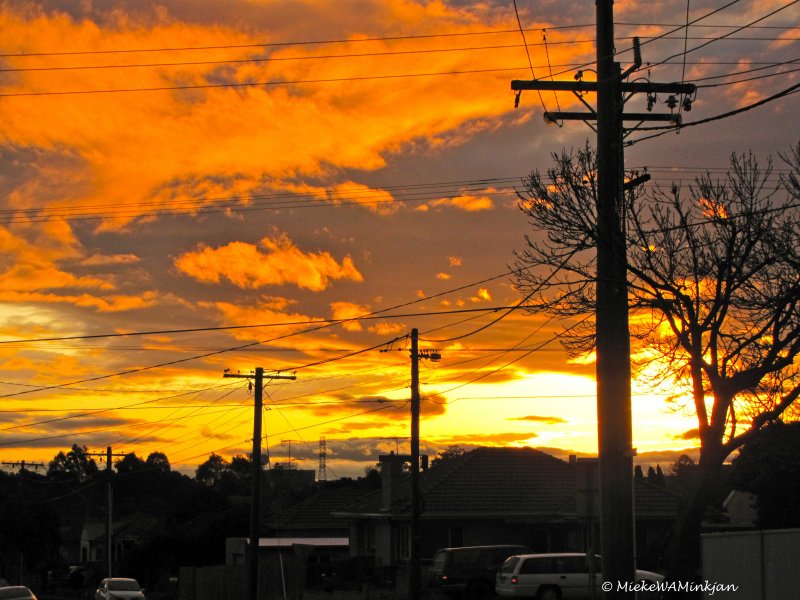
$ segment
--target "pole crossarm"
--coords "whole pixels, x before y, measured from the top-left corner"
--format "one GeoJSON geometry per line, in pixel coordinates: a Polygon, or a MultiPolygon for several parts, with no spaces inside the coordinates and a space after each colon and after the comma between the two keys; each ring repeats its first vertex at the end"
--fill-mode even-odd
{"type": "MultiPolygon", "coordinates": [[[[625,121],[638,121],[636,122],[651,121],[669,122],[677,126],[681,125],[682,120],[680,114],[652,113],[623,113],[621,118],[625,121]]],[[[549,111],[544,113],[544,121],[556,123],[554,122],[565,120],[594,121],[598,119],[597,113],[566,112],[559,111],[549,111]]]]}
{"type": "MultiPolygon", "coordinates": [[[[223,374],[223,378],[231,378],[256,379],[256,373],[250,373],[246,374],[226,372],[223,374]]],[[[264,373],[263,377],[268,380],[296,380],[296,375],[265,374],[264,373]]]]}
{"type": "MultiPolygon", "coordinates": [[[[511,87],[512,91],[538,90],[543,91],[569,91],[578,93],[591,92],[597,92],[599,88],[597,81],[555,81],[533,80],[511,80],[511,87]]],[[[626,82],[622,81],[618,83],[619,89],[622,93],[658,93],[681,94],[695,94],[697,85],[684,83],[626,82]]]]}

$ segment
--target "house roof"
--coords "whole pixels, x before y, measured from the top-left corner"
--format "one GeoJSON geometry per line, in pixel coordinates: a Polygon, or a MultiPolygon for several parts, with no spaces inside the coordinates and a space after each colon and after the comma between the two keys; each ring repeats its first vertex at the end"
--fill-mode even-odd
{"type": "MultiPolygon", "coordinates": [[[[499,448],[481,447],[433,467],[420,475],[420,487],[423,503],[422,519],[497,517],[525,520],[573,520],[577,518],[577,467],[534,448],[499,448]]],[[[638,518],[673,518],[677,513],[679,497],[661,488],[642,482],[635,482],[636,513],[638,518]]],[[[388,510],[381,510],[381,491],[366,495],[337,513],[348,517],[389,516],[404,518],[410,515],[410,500],[404,484],[402,493],[388,510]]]]}
{"type": "Polygon", "coordinates": [[[311,496],[268,519],[266,523],[267,527],[285,531],[337,529],[347,529],[349,524],[340,517],[332,516],[332,513],[360,498],[365,493],[362,489],[346,487],[327,489],[311,496]]]}
{"type": "MultiPolygon", "coordinates": [[[[158,523],[158,519],[149,515],[142,513],[137,513],[121,521],[115,521],[113,524],[113,538],[117,541],[129,540],[133,541],[137,541],[152,531],[158,523]]],[[[105,544],[105,522],[97,520],[95,521],[88,521],[84,526],[92,543],[105,544]]]]}

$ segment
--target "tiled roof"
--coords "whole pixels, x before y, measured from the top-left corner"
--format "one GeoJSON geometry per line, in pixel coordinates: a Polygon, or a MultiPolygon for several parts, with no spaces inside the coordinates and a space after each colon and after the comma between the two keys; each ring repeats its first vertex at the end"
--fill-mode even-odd
{"type": "MultiPolygon", "coordinates": [[[[420,486],[423,502],[423,518],[496,517],[541,520],[575,519],[577,511],[576,503],[577,471],[574,465],[532,448],[499,448],[481,447],[421,473],[420,486]]],[[[637,482],[635,489],[637,518],[671,518],[676,516],[679,498],[670,492],[643,482],[637,482]]],[[[390,511],[381,511],[381,491],[368,495],[344,508],[340,513],[348,516],[388,514],[405,518],[410,512],[409,496],[405,491],[409,487],[403,484],[404,491],[393,505],[390,511]]]]}
{"type": "Polygon", "coordinates": [[[348,528],[347,522],[330,514],[336,511],[360,498],[364,493],[362,489],[344,487],[325,490],[313,495],[273,516],[268,519],[266,525],[270,528],[286,530],[303,530],[348,528]]]}

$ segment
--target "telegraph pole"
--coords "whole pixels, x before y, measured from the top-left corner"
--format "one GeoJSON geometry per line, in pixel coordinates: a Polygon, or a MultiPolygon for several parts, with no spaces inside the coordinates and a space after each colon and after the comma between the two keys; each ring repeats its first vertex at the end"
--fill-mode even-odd
{"type": "MultiPolygon", "coordinates": [[[[597,92],[597,109],[587,113],[545,113],[545,121],[578,120],[597,122],[597,195],[596,355],[598,443],[600,486],[601,542],[604,579],[613,583],[633,581],[635,566],[635,538],[634,529],[632,447],[630,338],[628,320],[626,240],[622,219],[624,158],[623,153],[623,121],[670,121],[678,125],[680,115],[624,114],[623,93],[647,93],[694,94],[696,87],[690,84],[660,84],[622,81],[627,75],[641,65],[638,39],[634,44],[634,66],[623,75],[615,59],[613,9],[613,0],[596,0],[597,82],[529,81],[511,81],[518,98],[522,90],[543,90],[572,91],[588,106],[581,96],[586,92],[597,92]]],[[[633,598],[633,592],[622,592],[615,586],[606,598],[633,598]]]]}
{"type": "Polygon", "coordinates": [[[421,401],[419,385],[419,358],[426,358],[436,361],[442,357],[438,352],[430,350],[419,350],[419,336],[417,328],[413,328],[411,332],[411,348],[410,352],[411,362],[411,511],[409,577],[409,600],[419,600],[421,593],[421,549],[420,520],[421,510],[420,477],[420,425],[421,401]]]}
{"type": "MultiPolygon", "coordinates": [[[[223,376],[225,378],[242,378],[254,380],[254,400],[252,460],[251,509],[249,535],[249,562],[248,575],[250,600],[258,600],[258,570],[260,505],[261,487],[261,442],[264,368],[257,367],[254,373],[248,374],[232,373],[226,370],[223,376]]],[[[297,376],[289,375],[271,374],[269,380],[282,379],[294,380],[297,376]]]]}
{"type": "Polygon", "coordinates": [[[409,600],[419,600],[421,593],[421,560],[420,553],[421,547],[419,526],[420,510],[421,509],[419,479],[420,445],[420,410],[419,367],[418,330],[414,327],[411,332],[411,478],[411,512],[410,547],[409,600]]]}
{"type": "Polygon", "coordinates": [[[124,457],[126,454],[116,454],[112,453],[112,447],[108,446],[105,453],[100,452],[94,453],[86,452],[87,456],[94,456],[105,457],[106,466],[107,488],[106,526],[105,531],[106,545],[107,577],[113,577],[113,558],[112,547],[113,525],[113,500],[112,477],[112,461],[113,457],[124,457]]]}

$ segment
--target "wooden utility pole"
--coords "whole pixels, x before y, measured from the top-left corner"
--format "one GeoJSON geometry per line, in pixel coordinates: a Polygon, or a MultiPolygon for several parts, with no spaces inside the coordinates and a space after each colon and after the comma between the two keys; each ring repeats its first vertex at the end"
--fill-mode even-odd
{"type": "Polygon", "coordinates": [[[419,518],[421,509],[419,479],[420,445],[420,407],[418,330],[414,328],[411,333],[411,483],[411,512],[410,547],[409,600],[419,600],[421,593],[421,570],[419,518]]]}
{"type": "Polygon", "coordinates": [[[124,457],[126,454],[116,454],[112,453],[112,447],[108,446],[105,453],[92,453],[86,452],[87,456],[94,456],[105,457],[106,466],[107,488],[106,524],[105,531],[106,544],[107,576],[109,578],[113,576],[113,554],[112,550],[113,526],[113,499],[112,476],[112,461],[113,457],[124,457]]]}
{"type": "Polygon", "coordinates": [[[583,92],[597,92],[597,109],[587,113],[545,113],[548,122],[571,119],[597,122],[597,201],[596,357],[598,440],[603,578],[615,585],[605,598],[633,597],[634,593],[618,590],[615,582],[632,582],[635,568],[635,547],[633,493],[633,461],[630,381],[631,375],[628,315],[626,242],[621,208],[623,204],[623,120],[680,122],[678,115],[624,114],[623,93],[649,93],[694,94],[696,87],[690,84],[660,84],[622,81],[627,75],[641,65],[638,42],[634,44],[634,66],[623,75],[615,58],[613,10],[613,0],[596,0],[597,82],[512,81],[512,90],[520,94],[522,90],[549,90],[572,91],[582,99],[583,92]]]}
{"type": "Polygon", "coordinates": [[[411,332],[411,347],[410,352],[411,366],[411,502],[410,550],[409,561],[409,600],[418,600],[421,596],[421,548],[420,517],[422,509],[420,486],[420,425],[421,403],[419,384],[419,358],[426,358],[437,362],[441,357],[440,353],[433,350],[419,350],[419,333],[415,327],[411,332]]]}
{"type": "MultiPolygon", "coordinates": [[[[254,380],[254,411],[253,418],[252,463],[251,505],[249,536],[249,555],[248,579],[249,599],[258,600],[258,571],[260,506],[261,496],[261,442],[264,368],[257,367],[254,373],[248,374],[233,373],[226,371],[222,377],[227,378],[242,378],[254,380]]],[[[268,376],[270,380],[281,379],[297,379],[294,375],[272,374],[268,376]]]]}

